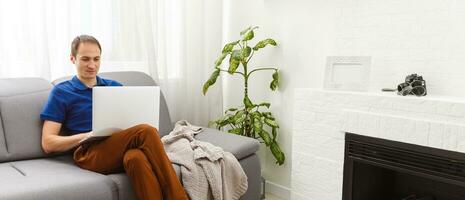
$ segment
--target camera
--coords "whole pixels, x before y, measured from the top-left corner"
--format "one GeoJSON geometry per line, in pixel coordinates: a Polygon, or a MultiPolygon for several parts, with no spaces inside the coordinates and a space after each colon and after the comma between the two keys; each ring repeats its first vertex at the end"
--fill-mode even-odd
{"type": "Polygon", "coordinates": [[[405,96],[410,94],[412,95],[421,96],[425,96],[427,93],[426,86],[426,82],[423,78],[423,77],[416,74],[411,74],[406,77],[404,83],[400,83],[397,88],[398,92],[398,96],[399,95],[405,96]]]}

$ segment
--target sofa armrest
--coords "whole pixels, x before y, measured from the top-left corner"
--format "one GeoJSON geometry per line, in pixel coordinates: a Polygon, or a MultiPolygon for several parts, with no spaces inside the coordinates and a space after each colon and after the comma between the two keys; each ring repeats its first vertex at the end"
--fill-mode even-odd
{"type": "Polygon", "coordinates": [[[259,148],[259,144],[258,140],[251,138],[243,136],[227,133],[216,129],[208,128],[203,128],[203,131],[194,137],[198,140],[208,142],[214,145],[222,148],[223,150],[231,153],[239,160],[255,153],[259,148]]]}

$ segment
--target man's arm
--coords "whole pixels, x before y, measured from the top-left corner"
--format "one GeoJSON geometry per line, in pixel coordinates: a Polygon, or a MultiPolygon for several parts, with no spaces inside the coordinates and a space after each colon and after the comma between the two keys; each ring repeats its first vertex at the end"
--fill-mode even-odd
{"type": "Polygon", "coordinates": [[[90,132],[88,133],[83,133],[77,134],[70,136],[60,136],[59,134],[62,124],[54,121],[45,120],[44,123],[42,133],[42,147],[45,153],[59,152],[63,152],[71,149],[77,146],[80,141],[90,136],[90,132]]]}

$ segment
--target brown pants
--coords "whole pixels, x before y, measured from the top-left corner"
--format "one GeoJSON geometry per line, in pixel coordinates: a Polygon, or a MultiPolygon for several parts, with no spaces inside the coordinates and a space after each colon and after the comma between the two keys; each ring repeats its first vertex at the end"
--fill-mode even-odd
{"type": "Polygon", "coordinates": [[[82,168],[103,174],[118,173],[124,170],[131,180],[135,193],[140,200],[189,200],[180,182],[177,177],[172,165],[165,152],[156,128],[145,124],[141,124],[119,132],[114,134],[110,137],[103,140],[84,144],[77,148],[74,153],[74,159],[77,165],[82,168]]]}

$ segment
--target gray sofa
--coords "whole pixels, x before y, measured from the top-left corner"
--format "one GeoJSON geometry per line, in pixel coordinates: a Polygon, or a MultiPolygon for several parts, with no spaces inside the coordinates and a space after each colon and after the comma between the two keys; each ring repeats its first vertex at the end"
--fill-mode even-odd
{"type": "MultiPolygon", "coordinates": [[[[39,119],[39,115],[53,85],[45,80],[38,78],[16,78],[12,79],[0,79],[0,199],[22,199],[36,199],[59,200],[68,199],[123,200],[136,199],[130,182],[125,173],[104,175],[81,169],[75,165],[70,152],[61,154],[48,155],[44,153],[41,147],[41,133],[42,123],[39,119]]],[[[260,196],[261,173],[259,159],[255,153],[258,149],[259,145],[256,140],[240,136],[224,133],[214,129],[205,129],[205,131],[197,136],[197,139],[210,142],[234,154],[242,166],[248,178],[248,190],[241,200],[258,200],[260,196]]],[[[127,86],[156,85],[152,78],[141,72],[113,72],[111,73],[100,73],[101,77],[117,80],[127,86]]],[[[162,95],[160,109],[160,124],[159,131],[162,136],[170,132],[173,124],[170,120],[165,100],[162,95]]],[[[54,84],[61,82],[69,77],[53,81],[54,84]]],[[[179,166],[173,165],[179,177],[179,166]]]]}

